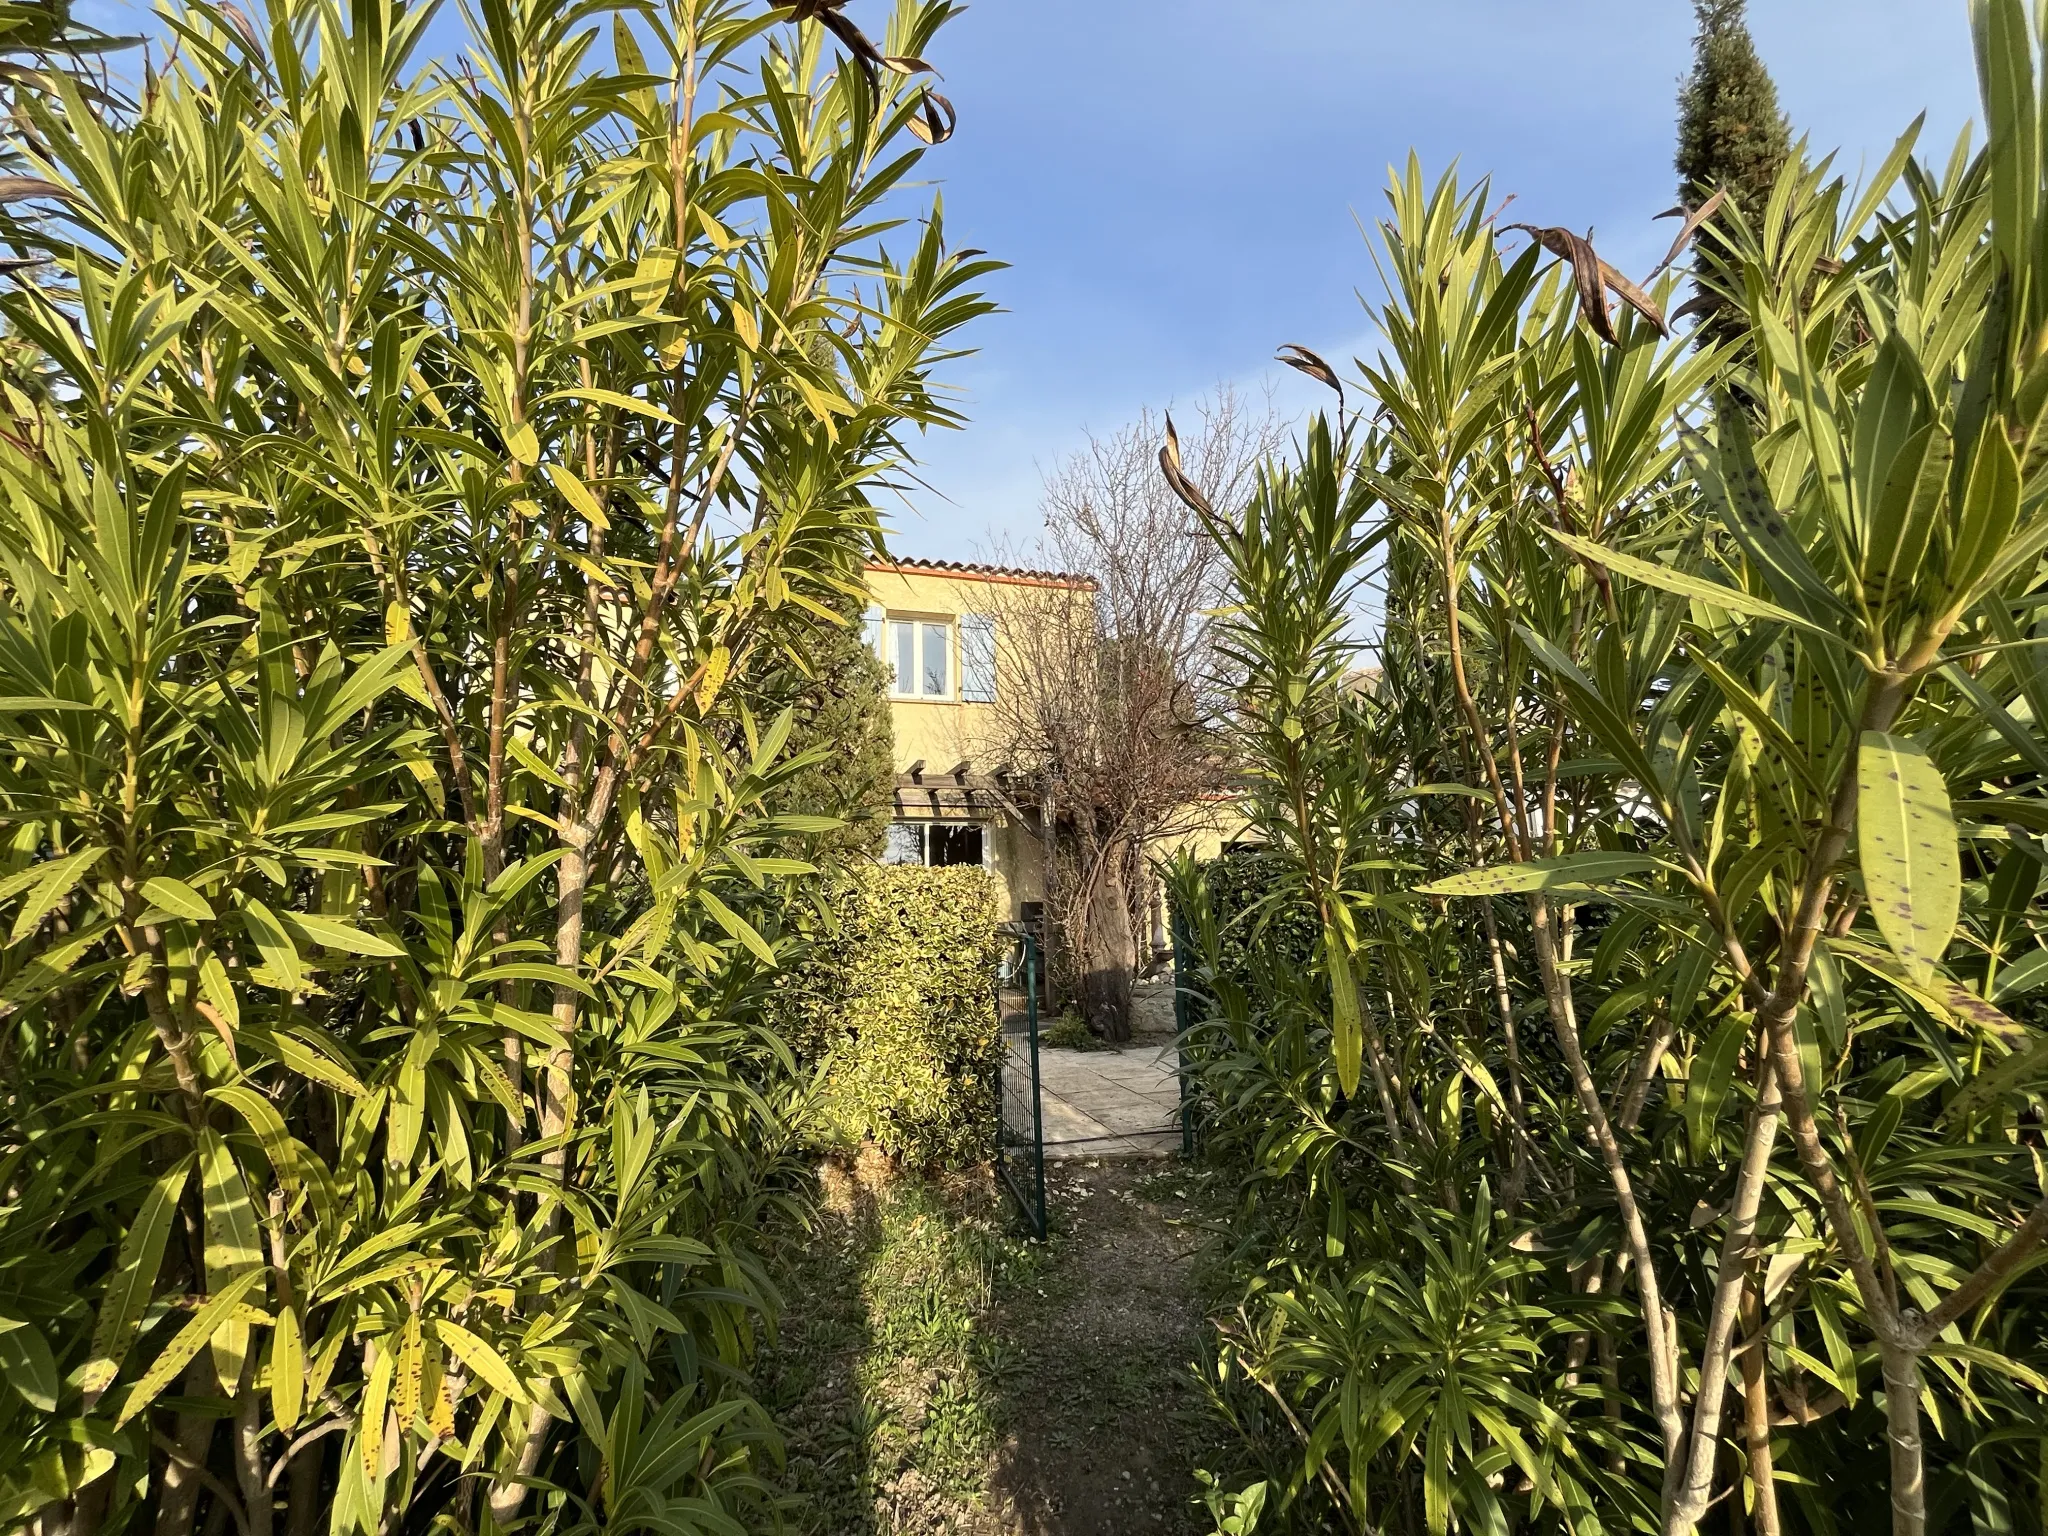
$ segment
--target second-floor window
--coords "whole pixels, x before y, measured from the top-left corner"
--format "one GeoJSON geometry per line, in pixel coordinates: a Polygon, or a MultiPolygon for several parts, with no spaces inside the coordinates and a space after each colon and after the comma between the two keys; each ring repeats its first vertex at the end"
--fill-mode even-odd
{"type": "Polygon", "coordinates": [[[989,703],[996,699],[995,620],[987,615],[963,614],[956,621],[887,617],[878,610],[870,610],[866,622],[868,641],[891,674],[890,694],[895,698],[958,699],[972,703],[989,703]]]}
{"type": "Polygon", "coordinates": [[[951,694],[952,626],[947,623],[918,620],[892,619],[887,622],[884,661],[893,668],[892,694],[899,697],[948,698],[951,694]]]}

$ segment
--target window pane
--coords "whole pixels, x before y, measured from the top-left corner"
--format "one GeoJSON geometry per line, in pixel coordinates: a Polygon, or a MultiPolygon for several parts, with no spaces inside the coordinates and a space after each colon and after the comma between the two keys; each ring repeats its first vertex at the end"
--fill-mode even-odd
{"type": "Polygon", "coordinates": [[[925,863],[925,825],[913,822],[895,822],[888,826],[881,863],[892,865],[921,865],[925,863]]]}
{"type": "Polygon", "coordinates": [[[983,828],[977,824],[932,824],[928,830],[928,863],[934,867],[962,865],[980,867],[983,862],[983,828]]]}
{"type": "Polygon", "coordinates": [[[930,697],[945,697],[949,692],[949,674],[950,626],[926,623],[923,627],[923,695],[930,697]]]}
{"type": "Polygon", "coordinates": [[[893,643],[895,674],[893,689],[899,693],[908,694],[916,692],[917,664],[916,650],[917,624],[896,620],[890,626],[893,633],[893,643]]]}

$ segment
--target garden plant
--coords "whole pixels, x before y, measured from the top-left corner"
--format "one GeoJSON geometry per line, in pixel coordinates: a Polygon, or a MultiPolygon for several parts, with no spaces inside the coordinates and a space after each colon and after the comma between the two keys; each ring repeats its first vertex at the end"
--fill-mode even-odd
{"type": "Polygon", "coordinates": [[[1673,334],[1671,270],[1635,284],[1568,229],[1498,223],[1484,188],[1398,172],[1378,241],[1380,346],[1349,387],[1320,358],[1296,356],[1341,397],[1246,507],[1212,507],[1166,447],[1161,459],[1230,562],[1227,626],[1258,851],[1176,876],[1197,962],[1206,1136],[1242,1176],[1232,1258],[1241,1290],[1211,1381],[1264,1467],[1263,1524],[1370,1531],[1651,1530],[2040,1531],[2048,1514],[2048,1176],[2043,1129],[2048,934],[2036,898],[2048,858],[2048,637],[2041,628],[2048,518],[2048,112],[2038,53],[2048,12],[1984,0],[1973,9],[1989,144],[1925,162],[1910,131],[1859,190],[1795,152],[1755,213],[1704,195],[1678,232],[1715,310],[1710,336],[1673,334]],[[1358,671],[1355,608],[1368,580],[1385,616],[1376,674],[1358,671]]]}
{"type": "Polygon", "coordinates": [[[0,380],[0,923],[0,1526],[69,1531],[379,1532],[430,1526],[730,1532],[771,1526],[774,1430],[748,1392],[745,1365],[775,1309],[754,1236],[789,1186],[791,1060],[763,1020],[803,841],[831,829],[774,799],[811,757],[786,749],[818,635],[858,606],[861,565],[881,539],[870,495],[902,459],[906,429],[956,423],[933,380],[990,264],[946,250],[936,203],[908,180],[953,119],[922,58],[950,13],[946,0],[905,0],[873,41],[829,4],[484,0],[464,9],[275,0],[259,13],[202,0],[165,11],[170,52],[126,104],[63,70],[9,74],[4,380],[0,380]],[[421,63],[428,27],[460,29],[448,63],[421,63]]]}

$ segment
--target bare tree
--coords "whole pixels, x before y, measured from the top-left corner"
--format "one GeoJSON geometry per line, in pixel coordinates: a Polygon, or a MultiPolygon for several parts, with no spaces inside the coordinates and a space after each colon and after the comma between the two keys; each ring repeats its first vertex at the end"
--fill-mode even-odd
{"type": "MultiPolygon", "coordinates": [[[[1012,587],[996,613],[1005,681],[995,708],[997,749],[1036,800],[1034,819],[1047,873],[1047,929],[1057,986],[1075,993],[1092,1027],[1111,1039],[1129,1038],[1131,990],[1142,960],[1153,877],[1146,856],[1160,841],[1196,830],[1216,814],[1215,796],[1228,784],[1229,766],[1219,729],[1212,618],[1221,578],[1214,542],[1200,536],[1187,509],[1161,482],[1155,458],[1165,423],[1149,409],[1124,429],[1090,441],[1047,478],[1042,504],[1045,528],[1037,545],[1010,558],[1091,575],[1093,589],[1012,587]]],[[[1267,399],[1254,406],[1226,385],[1195,405],[1183,425],[1183,465],[1217,507],[1247,500],[1260,465],[1285,444],[1285,426],[1267,399]]]]}

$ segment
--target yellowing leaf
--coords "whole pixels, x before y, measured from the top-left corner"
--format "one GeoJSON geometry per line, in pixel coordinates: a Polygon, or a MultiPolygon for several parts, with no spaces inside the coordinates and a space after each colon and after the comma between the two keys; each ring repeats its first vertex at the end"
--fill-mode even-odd
{"type": "Polygon", "coordinates": [[[573,509],[592,526],[600,530],[608,530],[610,525],[598,497],[566,466],[552,464],[545,467],[544,473],[573,509]]]}
{"type": "Polygon", "coordinates": [[[181,880],[159,875],[144,882],[141,893],[152,905],[180,917],[195,921],[211,920],[216,915],[209,903],[194,889],[181,880]]]}
{"type": "Polygon", "coordinates": [[[1595,850],[1547,858],[1466,870],[1416,888],[1421,895],[1466,897],[1517,893],[1571,886],[1585,886],[1645,873],[1659,868],[1659,861],[1649,855],[1595,850]]]}
{"type": "Polygon", "coordinates": [[[288,1432],[296,1426],[303,1412],[305,1396],[305,1376],[302,1338],[296,1309],[281,1306],[273,1337],[270,1374],[272,1409],[279,1428],[288,1432]]]}
{"type": "Polygon", "coordinates": [[[212,1296],[153,1362],[147,1372],[128,1395],[114,1424],[117,1430],[149,1406],[184,1369],[207,1342],[242,1307],[244,1297],[266,1273],[261,1268],[249,1270],[222,1291],[212,1296]]]}
{"type": "Polygon", "coordinates": [[[1941,773],[1922,747],[1908,738],[1876,732],[1863,733],[1858,755],[1858,804],[1860,855],[1866,894],[1879,931],[1913,975],[1924,978],[1946,952],[1959,915],[1962,883],[1959,847],[1949,795],[1941,773]]]}
{"type": "MultiPolygon", "coordinates": [[[[209,1291],[224,1292],[245,1274],[262,1266],[259,1229],[246,1184],[227,1142],[211,1128],[198,1133],[197,1144],[204,1222],[204,1264],[209,1291]]],[[[248,1323],[226,1320],[212,1339],[216,1372],[222,1384],[234,1384],[240,1379],[250,1339],[248,1323]]]]}
{"type": "Polygon", "coordinates": [[[398,1428],[409,1433],[420,1416],[422,1383],[421,1330],[417,1312],[407,1318],[395,1371],[393,1408],[398,1428]]]}
{"type": "Polygon", "coordinates": [[[520,422],[508,429],[504,434],[507,451],[517,464],[531,466],[538,462],[540,450],[537,434],[530,423],[520,422]]]}
{"type": "Polygon", "coordinates": [[[722,688],[730,670],[731,654],[727,647],[721,645],[714,648],[707,659],[695,695],[695,701],[700,715],[707,713],[722,688]]]}
{"type": "Polygon", "coordinates": [[[435,1336],[485,1384],[515,1401],[526,1402],[528,1397],[518,1378],[497,1352],[481,1338],[459,1325],[444,1319],[438,1319],[431,1325],[435,1336]]]}
{"type": "Polygon", "coordinates": [[[91,1343],[91,1356],[79,1380],[89,1408],[117,1378],[151,1296],[177,1208],[192,1166],[191,1158],[183,1158],[153,1185],[123,1241],[115,1269],[103,1295],[91,1343]]]}
{"type": "Polygon", "coordinates": [[[24,901],[7,941],[10,945],[18,943],[33,934],[47,915],[107,853],[105,847],[92,847],[51,861],[39,867],[42,873],[24,901]]]}
{"type": "Polygon", "coordinates": [[[394,1373],[395,1357],[387,1338],[377,1343],[375,1360],[363,1393],[359,1418],[359,1453],[365,1478],[373,1482],[383,1475],[386,1419],[394,1373]]]}

